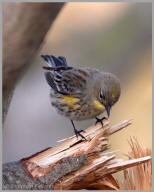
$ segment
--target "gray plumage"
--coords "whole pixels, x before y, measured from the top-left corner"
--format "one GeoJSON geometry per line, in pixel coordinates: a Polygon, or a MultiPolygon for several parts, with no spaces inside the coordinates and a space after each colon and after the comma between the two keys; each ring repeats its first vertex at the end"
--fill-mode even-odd
{"type": "Polygon", "coordinates": [[[110,108],[118,101],[120,94],[120,83],[116,76],[111,73],[102,72],[94,68],[84,68],[68,67],[65,57],[59,57],[57,58],[53,56],[46,55],[41,57],[48,63],[49,67],[45,68],[49,70],[45,72],[45,76],[47,81],[51,88],[50,96],[52,105],[55,107],[60,114],[72,120],[80,120],[89,119],[97,116],[107,110],[109,115],[110,108]],[[69,100],[70,97],[70,102],[69,100]]]}

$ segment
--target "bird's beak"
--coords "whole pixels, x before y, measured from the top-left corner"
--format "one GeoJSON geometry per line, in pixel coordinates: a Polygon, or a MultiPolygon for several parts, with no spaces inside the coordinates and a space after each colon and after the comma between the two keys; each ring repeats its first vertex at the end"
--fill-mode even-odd
{"type": "Polygon", "coordinates": [[[107,105],[106,110],[108,117],[110,116],[110,111],[111,107],[109,105],[108,107],[107,105]]]}

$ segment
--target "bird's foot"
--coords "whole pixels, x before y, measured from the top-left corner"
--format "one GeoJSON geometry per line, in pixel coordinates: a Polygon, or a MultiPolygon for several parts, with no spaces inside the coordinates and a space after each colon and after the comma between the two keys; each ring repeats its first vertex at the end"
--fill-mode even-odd
{"type": "Polygon", "coordinates": [[[77,138],[78,138],[79,135],[82,139],[87,140],[81,133],[82,132],[86,132],[83,130],[78,131],[76,128],[74,131],[77,138]]]}
{"type": "Polygon", "coordinates": [[[96,117],[95,116],[96,120],[95,125],[98,123],[102,123],[101,124],[103,128],[104,123],[103,125],[103,121],[109,119],[105,117],[104,117],[101,119],[100,119],[96,117]]]}
{"type": "Polygon", "coordinates": [[[75,127],[73,120],[71,120],[72,126],[73,124],[74,132],[77,138],[78,138],[79,135],[82,139],[87,140],[80,132],[86,132],[83,130],[78,131],[75,127]]]}

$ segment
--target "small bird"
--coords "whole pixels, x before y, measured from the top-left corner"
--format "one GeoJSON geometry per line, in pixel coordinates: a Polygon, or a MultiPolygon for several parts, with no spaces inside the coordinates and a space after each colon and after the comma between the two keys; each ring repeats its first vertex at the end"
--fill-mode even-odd
{"type": "Polygon", "coordinates": [[[109,118],[111,108],[118,100],[120,96],[121,89],[120,88],[120,82],[118,78],[114,74],[106,72],[102,72],[98,69],[86,67],[82,68],[72,67],[68,66],[67,63],[66,58],[61,56],[57,57],[50,55],[40,55],[47,63],[49,67],[42,67],[47,70],[45,73],[45,77],[51,89],[50,95],[51,99],[51,104],[57,109],[58,113],[70,119],[72,123],[76,137],[81,136],[84,140],[85,138],[80,132],[84,130],[78,131],[74,125],[73,120],[83,120],[87,119],[96,118],[96,123],[100,121],[102,124],[102,120],[107,118],[98,119],[97,116],[106,111],[109,118]]]}

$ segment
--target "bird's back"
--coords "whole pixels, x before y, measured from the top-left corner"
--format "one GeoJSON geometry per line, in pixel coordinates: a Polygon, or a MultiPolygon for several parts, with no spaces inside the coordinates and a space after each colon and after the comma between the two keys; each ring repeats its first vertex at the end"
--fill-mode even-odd
{"type": "Polygon", "coordinates": [[[53,56],[51,56],[45,55],[47,56],[42,56],[47,62],[49,66],[49,68],[45,68],[49,70],[50,71],[45,72],[45,76],[47,81],[51,88],[51,94],[50,92],[52,106],[55,106],[60,114],[65,116],[71,119],[76,120],[88,119],[98,115],[103,111],[95,108],[91,105],[93,105],[93,95],[90,91],[94,89],[95,84],[94,83],[100,72],[96,69],[90,68],[78,68],[70,67],[68,66],[65,58],[63,57],[59,57],[57,58],[53,56]]]}

